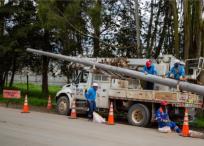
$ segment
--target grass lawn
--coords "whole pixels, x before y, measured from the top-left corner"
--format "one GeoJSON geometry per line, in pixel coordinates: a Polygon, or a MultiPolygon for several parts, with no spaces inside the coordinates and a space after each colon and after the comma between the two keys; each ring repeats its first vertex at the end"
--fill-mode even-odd
{"type": "Polygon", "coordinates": [[[204,128],[204,117],[200,117],[198,118],[193,122],[193,126],[197,128],[204,128]]]}
{"type": "MultiPolygon", "coordinates": [[[[43,97],[42,94],[41,86],[39,85],[33,84],[29,84],[29,88],[28,99],[29,105],[38,106],[46,106],[47,104],[47,98],[49,97],[43,97]]],[[[24,83],[16,83],[18,84],[14,84],[12,88],[10,88],[4,87],[7,89],[16,89],[21,91],[21,99],[6,99],[1,96],[3,95],[0,95],[0,102],[1,102],[5,103],[9,101],[10,103],[23,104],[24,100],[24,97],[27,91],[27,85],[24,83]]],[[[52,102],[55,106],[55,100],[54,98],[56,94],[61,88],[60,86],[52,85],[50,85],[49,88],[49,94],[52,98],[52,102]]]]}

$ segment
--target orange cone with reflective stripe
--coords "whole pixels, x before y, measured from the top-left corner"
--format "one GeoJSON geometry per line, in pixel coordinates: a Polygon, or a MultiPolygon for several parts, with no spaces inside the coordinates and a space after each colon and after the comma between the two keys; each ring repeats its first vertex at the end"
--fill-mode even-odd
{"type": "Polygon", "coordinates": [[[29,109],[28,102],[27,95],[25,96],[24,105],[22,111],[22,113],[29,113],[29,109]]]}
{"type": "Polygon", "coordinates": [[[72,108],[71,112],[70,119],[76,119],[77,117],[76,108],[76,104],[74,99],[72,103],[72,108]]]}
{"type": "Polygon", "coordinates": [[[182,132],[182,136],[187,137],[189,136],[189,130],[188,117],[188,111],[189,110],[185,109],[185,113],[183,125],[182,132]]]}
{"type": "Polygon", "coordinates": [[[51,98],[50,95],[48,99],[47,110],[51,110],[52,108],[51,98]]]}
{"type": "Polygon", "coordinates": [[[116,124],[114,123],[114,119],[113,106],[112,101],[110,105],[110,106],[108,119],[107,124],[112,125],[116,124]]]}

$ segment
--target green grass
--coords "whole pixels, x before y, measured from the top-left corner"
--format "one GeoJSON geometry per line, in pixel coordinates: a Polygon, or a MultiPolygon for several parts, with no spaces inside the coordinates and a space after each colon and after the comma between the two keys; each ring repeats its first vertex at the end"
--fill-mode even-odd
{"type": "MultiPolygon", "coordinates": [[[[29,88],[28,93],[29,91],[29,96],[39,98],[43,98],[41,87],[41,85],[33,84],[29,84],[29,88]]],[[[16,89],[20,90],[22,95],[25,95],[27,91],[27,85],[24,83],[17,83],[19,84],[14,84],[12,88],[4,87],[7,89],[16,89]]],[[[56,94],[61,88],[60,86],[52,85],[50,86],[49,87],[49,95],[53,97],[53,96],[57,95],[56,94]]],[[[45,96],[44,98],[46,98],[45,96]]]]}
{"type": "Polygon", "coordinates": [[[204,128],[204,117],[200,117],[198,118],[193,122],[193,126],[199,128],[204,128]]]}
{"type": "MultiPolygon", "coordinates": [[[[41,87],[40,85],[33,84],[29,84],[28,100],[29,104],[29,105],[38,106],[46,106],[47,104],[47,98],[49,97],[43,97],[41,87]]],[[[0,95],[0,102],[5,103],[9,102],[12,103],[19,104],[23,104],[24,100],[24,97],[27,91],[27,85],[24,83],[16,83],[18,84],[13,84],[15,85],[11,88],[5,87],[5,89],[16,89],[21,91],[21,99],[6,99],[1,96],[3,95],[0,95]]],[[[55,104],[56,104],[54,98],[56,94],[61,88],[60,86],[52,85],[50,86],[49,87],[49,94],[52,98],[52,103],[55,104]]]]}

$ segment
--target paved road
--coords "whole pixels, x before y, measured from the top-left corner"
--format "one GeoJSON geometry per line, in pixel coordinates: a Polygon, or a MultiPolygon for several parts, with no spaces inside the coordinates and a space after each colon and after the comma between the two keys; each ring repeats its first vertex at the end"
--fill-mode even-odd
{"type": "Polygon", "coordinates": [[[158,133],[156,129],[150,129],[118,124],[112,126],[94,123],[90,122],[85,119],[81,119],[73,120],[69,119],[65,116],[63,116],[52,114],[36,112],[32,112],[28,114],[22,114],[19,110],[0,107],[0,146],[165,146],[175,146],[179,145],[186,146],[204,146],[204,140],[200,139],[186,138],[181,137],[174,133],[166,134],[158,133]]]}

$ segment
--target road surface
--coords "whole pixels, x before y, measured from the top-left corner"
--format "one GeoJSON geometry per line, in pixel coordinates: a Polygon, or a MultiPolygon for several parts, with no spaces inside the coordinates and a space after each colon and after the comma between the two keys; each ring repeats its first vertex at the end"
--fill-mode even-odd
{"type": "Polygon", "coordinates": [[[171,133],[167,134],[159,133],[156,129],[152,129],[136,127],[127,125],[118,124],[111,126],[103,124],[99,124],[91,122],[86,119],[68,119],[68,117],[53,114],[36,112],[30,111],[32,113],[22,114],[20,110],[0,107],[0,146],[165,146],[175,146],[179,145],[186,146],[204,146],[204,140],[200,139],[186,138],[178,136],[176,133],[171,133]]]}

